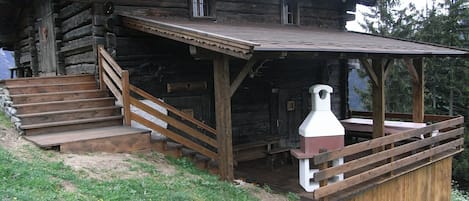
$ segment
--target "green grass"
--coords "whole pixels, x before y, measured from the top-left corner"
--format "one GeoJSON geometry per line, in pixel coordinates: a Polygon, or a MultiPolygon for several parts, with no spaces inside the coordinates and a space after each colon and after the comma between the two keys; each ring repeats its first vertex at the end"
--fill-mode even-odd
{"type": "Polygon", "coordinates": [[[0,111],[0,126],[4,127],[5,128],[9,128],[13,127],[13,126],[10,120],[5,114],[3,111],[0,111]]]}
{"type": "Polygon", "coordinates": [[[230,183],[219,181],[216,177],[204,172],[197,170],[192,164],[185,160],[171,160],[178,170],[176,174],[169,176],[161,174],[150,163],[139,161],[130,161],[134,170],[145,172],[148,176],[143,178],[127,179],[114,179],[103,181],[88,178],[82,173],[76,172],[61,162],[49,162],[46,160],[47,154],[38,153],[38,149],[34,152],[29,151],[33,156],[31,161],[25,161],[17,158],[7,151],[0,147],[0,200],[77,200],[151,200],[182,201],[191,200],[198,201],[206,200],[210,201],[229,200],[243,200],[248,201],[256,199],[245,190],[230,183]],[[74,190],[70,191],[66,191],[63,186],[65,182],[74,186],[74,190]]]}

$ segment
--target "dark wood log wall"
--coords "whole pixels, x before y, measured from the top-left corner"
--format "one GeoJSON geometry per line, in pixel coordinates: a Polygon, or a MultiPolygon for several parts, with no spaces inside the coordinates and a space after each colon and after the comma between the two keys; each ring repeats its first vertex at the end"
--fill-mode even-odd
{"type": "MultiPolygon", "coordinates": [[[[257,64],[254,68],[254,74],[247,77],[233,97],[232,102],[233,136],[235,144],[247,142],[268,137],[284,139],[285,146],[296,146],[298,142],[298,130],[299,126],[311,110],[311,96],[308,91],[311,86],[315,84],[326,84],[330,85],[334,88],[334,92],[332,96],[332,109],[338,118],[344,118],[345,111],[342,111],[345,99],[344,90],[346,82],[341,76],[348,70],[337,61],[280,59],[281,60],[264,61],[257,64]]],[[[240,65],[235,64],[231,66],[234,73],[240,71],[235,67],[240,65]]]]}
{"type": "MultiPolygon", "coordinates": [[[[15,56],[15,66],[22,68],[31,68],[33,74],[37,74],[38,70],[38,65],[36,45],[37,35],[36,37],[37,31],[35,25],[35,21],[34,14],[32,9],[29,8],[24,11],[20,22],[17,27],[17,41],[14,48],[15,56]]],[[[24,75],[27,76],[32,76],[30,75],[24,75]]]]}
{"type": "Polygon", "coordinates": [[[105,23],[105,17],[102,10],[102,4],[98,3],[94,4],[64,1],[61,1],[59,14],[61,33],[61,40],[60,52],[66,74],[96,73],[97,55],[96,51],[99,44],[105,44],[104,36],[105,34],[104,21],[105,23]]]}
{"type": "MultiPolygon", "coordinates": [[[[215,17],[212,19],[222,23],[262,23],[281,24],[281,8],[282,0],[218,0],[216,3],[215,17]]],[[[300,8],[300,25],[313,26],[325,28],[329,28],[342,29],[344,13],[341,1],[319,0],[315,1],[305,0],[298,0],[298,4],[300,8]]],[[[144,0],[142,1],[116,1],[116,12],[128,12],[143,15],[172,18],[188,18],[190,15],[190,7],[188,4],[189,0],[172,0],[154,1],[144,0]]]]}
{"type": "MultiPolygon", "coordinates": [[[[281,6],[282,0],[252,0],[248,1],[244,0],[222,0],[216,2],[216,21],[224,23],[242,23],[246,22],[280,24],[281,22],[281,6]]],[[[298,2],[300,9],[300,24],[307,26],[315,26],[325,28],[341,28],[339,22],[342,16],[339,1],[327,1],[323,0],[317,1],[299,0],[298,2]]]]}

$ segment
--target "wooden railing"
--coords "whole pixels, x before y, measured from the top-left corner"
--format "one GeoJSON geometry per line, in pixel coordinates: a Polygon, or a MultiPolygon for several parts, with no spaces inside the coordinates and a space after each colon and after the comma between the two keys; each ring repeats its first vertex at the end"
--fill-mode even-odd
{"type": "MultiPolygon", "coordinates": [[[[339,200],[356,194],[409,172],[456,154],[463,150],[464,136],[464,117],[448,117],[432,115],[428,115],[426,120],[445,120],[417,129],[409,130],[347,146],[341,149],[323,152],[313,156],[312,160],[314,165],[320,169],[315,173],[313,181],[320,183],[320,187],[313,192],[311,197],[317,200],[323,199],[334,200],[339,200]],[[340,174],[345,174],[345,179],[334,183],[328,184],[328,179],[340,174]],[[329,166],[333,161],[340,158],[346,158],[345,163],[333,167],[329,166]],[[422,140],[420,136],[426,136],[422,140]],[[435,136],[435,131],[438,132],[435,136]]],[[[402,115],[389,115],[402,118],[402,115]]]]}
{"type": "MultiPolygon", "coordinates": [[[[424,122],[438,122],[448,120],[454,117],[451,116],[441,115],[425,114],[424,117],[424,122]]],[[[385,113],[385,118],[388,119],[411,120],[410,121],[413,119],[412,114],[408,113],[385,113]]],[[[372,116],[372,112],[360,111],[351,111],[350,114],[354,117],[366,117],[371,118],[372,116]]]]}
{"type": "Polygon", "coordinates": [[[98,47],[98,51],[100,83],[101,89],[109,89],[123,107],[124,115],[124,124],[130,126],[131,121],[137,122],[167,137],[172,140],[212,159],[217,160],[217,151],[216,130],[187,114],[164,102],[141,89],[129,83],[129,76],[128,71],[122,69],[102,47],[98,47]],[[165,122],[175,129],[171,130],[147,119],[140,114],[130,111],[131,106],[135,107],[156,118],[165,122]],[[169,112],[172,116],[165,114],[154,108],[140,101],[138,98],[142,98],[148,100],[169,112]]]}
{"type": "Polygon", "coordinates": [[[127,70],[123,70],[107,52],[102,46],[98,46],[98,61],[99,73],[100,89],[104,90],[108,89],[115,97],[119,105],[123,107],[124,121],[124,125],[130,126],[131,122],[130,111],[129,80],[129,74],[127,70]]]}

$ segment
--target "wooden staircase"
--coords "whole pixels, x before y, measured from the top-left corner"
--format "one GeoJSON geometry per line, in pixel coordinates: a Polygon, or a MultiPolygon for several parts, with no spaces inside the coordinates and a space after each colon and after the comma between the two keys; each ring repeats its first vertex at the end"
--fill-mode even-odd
{"type": "Polygon", "coordinates": [[[123,117],[121,113],[121,107],[115,105],[115,97],[110,97],[108,91],[98,89],[94,75],[74,75],[72,76],[40,77],[36,78],[25,78],[5,80],[5,87],[12,102],[11,107],[16,109],[15,115],[21,122],[20,128],[24,133],[26,139],[43,148],[57,147],[63,152],[126,152],[150,150],[150,131],[123,126],[123,117]]]}
{"type": "Polygon", "coordinates": [[[20,122],[19,129],[24,132],[25,138],[41,147],[58,147],[60,151],[67,152],[127,152],[149,150],[154,150],[175,157],[186,157],[194,162],[196,166],[202,169],[207,169],[210,173],[218,174],[218,145],[216,137],[216,130],[168,104],[137,87],[130,84],[128,71],[121,68],[103,48],[99,46],[98,51],[99,77],[99,85],[96,81],[94,75],[80,75],[14,79],[5,81],[5,87],[11,102],[10,107],[15,109],[12,115],[20,122]],[[149,120],[146,116],[131,110],[131,106],[143,111],[148,115],[166,122],[170,127],[163,126],[149,120]],[[161,135],[150,135],[150,131],[130,127],[132,122],[136,122],[161,135]],[[142,99],[165,109],[168,113],[163,113],[142,101],[142,99]]]}

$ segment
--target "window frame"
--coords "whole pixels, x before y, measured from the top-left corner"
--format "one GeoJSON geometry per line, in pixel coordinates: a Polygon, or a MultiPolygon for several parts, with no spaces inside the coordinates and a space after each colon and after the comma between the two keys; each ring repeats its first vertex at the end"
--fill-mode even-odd
{"type": "Polygon", "coordinates": [[[202,19],[212,19],[216,18],[215,12],[216,10],[216,1],[214,0],[189,0],[188,3],[189,3],[190,15],[191,18],[202,19]],[[200,15],[200,11],[204,12],[204,14],[202,15],[200,15]],[[197,5],[197,7],[194,6],[197,5]],[[203,8],[202,10],[200,9],[203,8]]]}
{"type": "Polygon", "coordinates": [[[300,6],[297,0],[281,0],[281,23],[285,25],[300,25],[300,6]]]}

